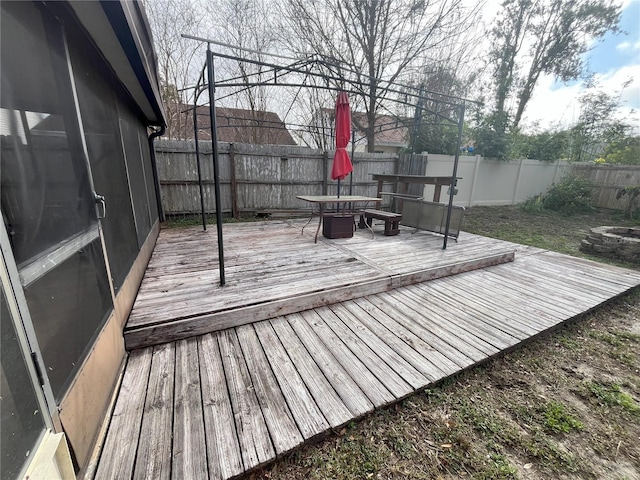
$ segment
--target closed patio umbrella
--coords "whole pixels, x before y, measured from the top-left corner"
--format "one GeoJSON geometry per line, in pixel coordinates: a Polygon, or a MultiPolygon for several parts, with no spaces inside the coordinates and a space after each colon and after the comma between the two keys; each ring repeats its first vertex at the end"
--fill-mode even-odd
{"type": "Polygon", "coordinates": [[[346,92],[340,91],[336,100],[335,123],[336,150],[334,155],[331,176],[332,180],[338,180],[337,192],[338,198],[340,195],[340,181],[353,171],[353,167],[348,153],[346,148],[351,137],[351,115],[348,97],[346,92]]]}

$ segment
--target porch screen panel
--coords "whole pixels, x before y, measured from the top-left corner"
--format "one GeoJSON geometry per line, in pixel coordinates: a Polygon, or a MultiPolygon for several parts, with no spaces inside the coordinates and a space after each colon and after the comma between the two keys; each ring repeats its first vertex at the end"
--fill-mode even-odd
{"type": "Polygon", "coordinates": [[[16,331],[7,304],[4,289],[0,288],[0,394],[1,398],[0,461],[0,478],[5,479],[17,478],[25,462],[29,457],[45,427],[44,421],[26,365],[26,360],[19,345],[16,331]]]}
{"type": "Polygon", "coordinates": [[[139,137],[139,126],[141,122],[134,113],[122,101],[119,108],[120,116],[120,126],[122,135],[130,189],[132,197],[139,245],[141,247],[145,240],[151,228],[151,223],[149,207],[149,202],[143,164],[144,160],[139,137]]]}
{"type": "Polygon", "coordinates": [[[123,151],[123,144],[120,134],[115,89],[116,85],[112,72],[105,67],[98,53],[90,46],[90,42],[78,32],[68,32],[69,46],[80,110],[96,192],[104,196],[106,204],[106,215],[102,222],[109,264],[116,293],[120,289],[136,258],[139,251],[130,192],[128,186],[127,174],[123,151]]]}
{"type": "Polygon", "coordinates": [[[111,306],[110,291],[102,251],[101,243],[99,238],[79,251],[65,262],[24,289],[40,346],[42,350],[48,376],[57,400],[61,399],[70,379],[86,354],[111,306]],[[48,318],[56,321],[42,321],[48,318]]]}
{"type": "Polygon", "coordinates": [[[32,261],[43,252],[53,248],[68,238],[97,224],[94,201],[88,178],[88,174],[76,125],[72,98],[60,26],[42,20],[39,9],[32,4],[19,2],[2,2],[2,30],[1,59],[2,89],[0,97],[1,173],[1,191],[2,207],[7,219],[14,256],[19,267],[32,261]]]}
{"type": "Polygon", "coordinates": [[[2,79],[0,129],[2,143],[1,172],[1,205],[34,329],[45,365],[45,371],[57,400],[61,399],[91,346],[92,341],[113,307],[100,238],[90,173],[79,126],[62,25],[43,5],[26,2],[3,2],[1,18],[2,37],[1,74],[2,79]]]}

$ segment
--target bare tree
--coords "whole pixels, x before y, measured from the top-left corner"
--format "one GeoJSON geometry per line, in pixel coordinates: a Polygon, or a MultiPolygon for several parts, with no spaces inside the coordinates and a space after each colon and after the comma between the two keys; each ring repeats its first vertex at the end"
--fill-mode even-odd
{"type": "Polygon", "coordinates": [[[402,78],[416,58],[438,47],[444,42],[469,26],[468,18],[472,11],[464,8],[461,0],[319,0],[311,3],[306,0],[284,0],[283,18],[287,20],[288,28],[279,30],[296,32],[296,37],[287,39],[296,53],[304,54],[314,53],[325,59],[334,59],[338,61],[335,66],[336,70],[345,65],[349,68],[348,74],[355,82],[366,86],[359,94],[363,100],[367,117],[366,129],[368,150],[373,152],[375,143],[375,118],[379,107],[389,95],[391,86],[402,78]]]}
{"type": "Polygon", "coordinates": [[[190,100],[183,89],[194,84],[204,57],[202,45],[192,40],[182,38],[181,34],[199,35],[203,24],[203,16],[190,0],[143,0],[153,34],[155,47],[158,58],[158,62],[162,95],[167,115],[167,127],[166,136],[173,138],[182,138],[190,131],[187,127],[191,122],[191,115],[183,112],[184,105],[190,100]]]}
{"type": "Polygon", "coordinates": [[[326,107],[333,106],[334,98],[329,91],[318,87],[320,80],[316,78],[307,79],[308,87],[304,87],[298,90],[295,96],[295,103],[292,107],[291,112],[294,122],[298,127],[293,133],[300,143],[309,147],[327,151],[335,148],[334,125],[333,113],[326,107]]]}
{"type": "MultiPolygon", "coordinates": [[[[251,61],[266,62],[271,60],[266,53],[275,50],[275,40],[267,3],[263,0],[216,0],[206,4],[205,8],[210,18],[215,20],[215,39],[238,48],[217,46],[231,54],[249,61],[219,60],[217,66],[221,76],[227,79],[234,79],[245,86],[232,89],[228,88],[222,89],[220,93],[224,103],[231,104],[236,107],[250,110],[256,123],[259,116],[257,112],[269,109],[274,99],[279,97],[273,95],[270,87],[252,85],[267,80],[265,72],[269,69],[262,65],[251,63],[251,61]]],[[[264,129],[253,128],[254,137],[264,133],[264,129]]],[[[254,138],[258,144],[262,139],[254,138]]]]}

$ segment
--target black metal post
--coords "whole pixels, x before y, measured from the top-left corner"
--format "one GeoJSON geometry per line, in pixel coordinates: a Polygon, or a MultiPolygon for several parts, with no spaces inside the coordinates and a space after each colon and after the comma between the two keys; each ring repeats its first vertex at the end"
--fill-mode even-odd
{"type": "Polygon", "coordinates": [[[198,132],[197,107],[197,100],[198,96],[197,94],[199,82],[198,80],[198,85],[196,85],[196,90],[194,93],[193,118],[194,133],[196,158],[198,179],[199,191],[200,195],[201,213],[203,230],[206,231],[206,222],[204,197],[201,168],[200,154],[198,132]]]}
{"type": "MultiPolygon", "coordinates": [[[[355,161],[354,155],[355,157],[355,130],[353,130],[353,125],[352,128],[352,142],[351,157],[352,167],[355,161]]],[[[353,169],[350,174],[349,189],[349,195],[353,195],[353,169]]],[[[353,209],[352,203],[350,201],[349,206],[349,210],[352,211],[353,209]]]]}
{"type": "Polygon", "coordinates": [[[165,218],[164,209],[162,203],[160,183],[157,167],[154,142],[155,138],[162,136],[166,130],[166,125],[161,125],[159,130],[155,131],[149,135],[148,140],[151,160],[152,172],[155,188],[155,195],[159,219],[160,222],[164,222],[165,218]]]}
{"type": "MultiPolygon", "coordinates": [[[[354,162],[355,148],[355,130],[352,130],[352,143],[351,156],[352,166],[354,162]]],[[[353,169],[350,174],[349,193],[349,195],[353,195],[353,169]]]]}
{"type": "Polygon", "coordinates": [[[453,198],[455,193],[455,189],[457,182],[457,172],[459,160],[460,148],[462,140],[465,110],[465,104],[462,103],[458,123],[458,138],[456,151],[454,159],[454,165],[449,190],[449,198],[447,211],[447,215],[443,245],[442,249],[446,249],[450,225],[453,202],[453,198]]]}
{"type": "Polygon", "coordinates": [[[213,156],[214,182],[214,186],[216,210],[216,220],[218,243],[220,285],[224,287],[225,283],[224,252],[223,241],[221,200],[220,189],[219,166],[216,123],[215,106],[215,79],[213,61],[213,56],[210,45],[208,43],[207,54],[207,74],[209,98],[210,121],[213,156]]]}
{"type": "Polygon", "coordinates": [[[328,153],[326,149],[323,153],[322,158],[323,183],[322,186],[322,195],[328,195],[328,174],[329,176],[328,167],[328,153]]]}

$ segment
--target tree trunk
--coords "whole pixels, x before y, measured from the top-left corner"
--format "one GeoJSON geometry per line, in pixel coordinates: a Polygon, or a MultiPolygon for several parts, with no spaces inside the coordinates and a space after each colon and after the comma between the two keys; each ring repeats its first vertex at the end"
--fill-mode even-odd
{"type": "Polygon", "coordinates": [[[519,123],[522,117],[527,104],[531,97],[534,88],[540,74],[537,74],[529,77],[522,90],[518,96],[518,106],[516,114],[513,121],[512,128],[514,129],[518,128],[519,123]]]}

